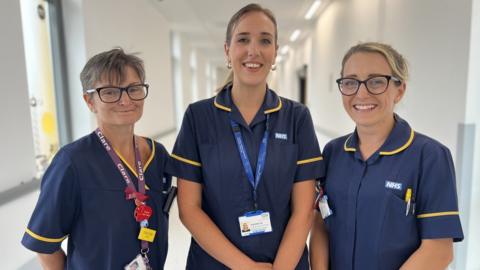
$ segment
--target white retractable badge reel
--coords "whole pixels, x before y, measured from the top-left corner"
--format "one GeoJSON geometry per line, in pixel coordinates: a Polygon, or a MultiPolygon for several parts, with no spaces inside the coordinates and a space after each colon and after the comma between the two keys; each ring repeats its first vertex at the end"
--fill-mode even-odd
{"type": "Polygon", "coordinates": [[[328,197],[324,192],[323,188],[320,185],[320,183],[318,183],[316,188],[318,193],[317,196],[315,205],[317,209],[318,210],[319,210],[323,219],[325,219],[331,215],[333,214],[333,212],[329,206],[328,201],[328,197]]]}

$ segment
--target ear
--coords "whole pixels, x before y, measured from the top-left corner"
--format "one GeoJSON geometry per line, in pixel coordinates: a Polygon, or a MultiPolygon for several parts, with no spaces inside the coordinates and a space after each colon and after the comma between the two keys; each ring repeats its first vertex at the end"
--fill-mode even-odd
{"type": "Polygon", "coordinates": [[[93,96],[89,94],[85,93],[84,92],[83,97],[84,100],[91,112],[95,113],[97,112],[93,101],[93,96]]]}
{"type": "Polygon", "coordinates": [[[274,63],[272,64],[276,64],[276,61],[278,53],[279,45],[277,44],[276,43],[275,48],[274,63]]]}
{"type": "Polygon", "coordinates": [[[227,62],[229,59],[229,46],[225,41],[224,46],[224,51],[227,62]]]}
{"type": "Polygon", "coordinates": [[[395,97],[394,102],[396,104],[402,99],[405,93],[406,89],[406,83],[404,82],[402,82],[400,86],[397,89],[397,93],[395,97]]]}

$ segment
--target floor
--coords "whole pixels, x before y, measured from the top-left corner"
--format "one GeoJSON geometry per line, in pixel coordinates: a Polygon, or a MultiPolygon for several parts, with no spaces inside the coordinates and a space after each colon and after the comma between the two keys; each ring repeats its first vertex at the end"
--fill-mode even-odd
{"type": "MultiPolygon", "coordinates": [[[[24,248],[20,243],[26,224],[27,224],[39,194],[38,190],[14,200],[0,207],[0,228],[2,228],[0,235],[2,240],[0,246],[0,252],[2,259],[2,269],[8,270],[12,269],[27,270],[41,269],[34,253],[24,248]]],[[[175,203],[172,207],[170,217],[169,244],[169,251],[166,264],[165,269],[185,269],[185,263],[191,236],[178,219],[178,209],[175,203]]],[[[174,143],[175,135],[173,134],[160,139],[170,152],[174,143]]],[[[321,134],[317,134],[320,145],[325,145],[329,138],[321,134]]]]}

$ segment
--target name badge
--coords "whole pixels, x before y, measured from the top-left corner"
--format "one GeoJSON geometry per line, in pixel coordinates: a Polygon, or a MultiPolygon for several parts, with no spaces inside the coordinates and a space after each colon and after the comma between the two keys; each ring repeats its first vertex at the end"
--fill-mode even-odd
{"type": "Polygon", "coordinates": [[[144,258],[139,254],[127,265],[123,268],[126,270],[146,270],[148,269],[146,264],[144,258]]]}
{"type": "Polygon", "coordinates": [[[245,215],[239,217],[239,221],[241,236],[244,237],[261,234],[272,232],[272,229],[269,212],[257,211],[247,212],[245,215]]]}
{"type": "Polygon", "coordinates": [[[328,196],[326,195],[322,195],[318,200],[318,207],[322,217],[324,219],[328,217],[333,214],[333,212],[330,208],[328,202],[328,196]]]}

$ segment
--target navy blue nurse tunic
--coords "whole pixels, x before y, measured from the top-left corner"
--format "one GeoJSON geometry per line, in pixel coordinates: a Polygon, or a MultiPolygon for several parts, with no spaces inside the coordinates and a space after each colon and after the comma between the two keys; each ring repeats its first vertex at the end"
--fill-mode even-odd
{"type": "MultiPolygon", "coordinates": [[[[291,214],[291,194],[293,186],[296,182],[323,177],[323,162],[310,115],[306,107],[296,102],[277,96],[275,92],[268,89],[262,106],[250,125],[246,124],[231,98],[231,87],[226,87],[215,97],[191,104],[187,110],[168,165],[168,172],[180,178],[202,184],[202,208],[232,243],[253,260],[260,262],[273,262],[291,214]],[[253,201],[252,188],[246,177],[230,124],[230,119],[236,121],[239,125],[254,173],[260,143],[264,133],[267,115],[269,115],[270,134],[268,140],[265,168],[258,187],[257,193],[258,209],[265,211],[269,211],[273,230],[271,233],[246,237],[241,236],[238,217],[253,209],[253,201]]],[[[226,267],[207,254],[192,238],[187,261],[187,269],[227,269],[226,267]]],[[[296,269],[309,269],[307,252],[306,248],[296,269]]]]}
{"type": "Polygon", "coordinates": [[[395,125],[382,147],[364,162],[358,148],[358,137],[356,132],[329,142],[325,147],[326,178],[325,189],[333,215],[324,219],[329,232],[331,269],[377,269],[381,270],[398,269],[420,245],[422,239],[453,238],[454,242],[464,239],[459,217],[456,192],[454,168],[450,152],[445,146],[426,136],[416,132],[401,117],[395,116],[395,125]],[[411,207],[407,215],[406,190],[412,189],[411,207]]]}
{"type": "MultiPolygon", "coordinates": [[[[21,243],[30,250],[41,253],[52,253],[60,249],[61,242],[68,237],[68,243],[66,269],[121,269],[139,253],[141,247],[138,239],[139,227],[133,216],[135,204],[132,200],[126,201],[124,190],[127,185],[94,132],[64,147],[56,155],[42,179],[40,196],[21,243]]],[[[163,172],[169,156],[167,152],[161,144],[149,140],[152,153],[144,169],[145,180],[149,189],[146,192],[149,197],[147,203],[153,210],[153,214],[149,221],[149,228],[157,231],[154,242],[149,244],[150,251],[148,255],[153,269],[163,269],[167,253],[168,243],[168,215],[162,212],[166,196],[164,192],[170,187],[171,177],[163,172]]],[[[132,180],[137,188],[136,170],[130,167],[128,171],[132,180]]]]}

